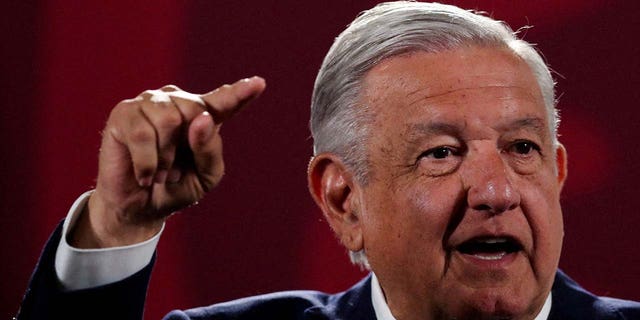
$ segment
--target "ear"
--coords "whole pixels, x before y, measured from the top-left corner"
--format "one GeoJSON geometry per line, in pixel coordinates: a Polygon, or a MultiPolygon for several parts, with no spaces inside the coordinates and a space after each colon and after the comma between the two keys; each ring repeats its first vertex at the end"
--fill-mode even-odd
{"type": "Polygon", "coordinates": [[[556,161],[557,179],[561,189],[563,186],[568,174],[567,159],[568,156],[565,147],[561,144],[559,142],[556,148],[556,161]]]}
{"type": "Polygon", "coordinates": [[[309,164],[308,171],[308,187],[313,198],[322,211],[324,215],[337,237],[346,248],[351,251],[360,251],[364,246],[359,212],[358,195],[357,196],[358,189],[353,177],[339,157],[333,154],[323,153],[312,158],[309,164]]]}

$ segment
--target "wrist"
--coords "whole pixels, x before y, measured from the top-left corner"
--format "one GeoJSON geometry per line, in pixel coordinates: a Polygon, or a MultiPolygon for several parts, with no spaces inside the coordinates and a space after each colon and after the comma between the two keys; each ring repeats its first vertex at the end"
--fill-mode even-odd
{"type": "Polygon", "coordinates": [[[67,240],[70,245],[77,248],[86,249],[117,247],[126,246],[142,242],[151,238],[161,230],[165,219],[157,219],[152,221],[127,219],[127,215],[119,210],[107,205],[96,191],[91,196],[79,216],[76,224],[68,233],[67,240]]]}

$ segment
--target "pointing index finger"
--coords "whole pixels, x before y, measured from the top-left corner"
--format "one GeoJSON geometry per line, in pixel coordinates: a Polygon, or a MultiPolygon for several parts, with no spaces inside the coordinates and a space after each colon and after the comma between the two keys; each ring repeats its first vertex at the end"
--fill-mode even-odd
{"type": "Polygon", "coordinates": [[[263,92],[266,86],[265,80],[257,76],[240,80],[230,85],[225,85],[208,93],[199,96],[206,104],[213,117],[216,124],[219,124],[231,117],[263,92]]]}

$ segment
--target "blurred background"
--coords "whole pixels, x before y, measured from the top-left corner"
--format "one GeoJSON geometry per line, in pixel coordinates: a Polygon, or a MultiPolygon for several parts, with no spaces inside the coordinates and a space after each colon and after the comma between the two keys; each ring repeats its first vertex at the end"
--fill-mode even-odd
{"type": "MultiPolygon", "coordinates": [[[[3,279],[0,288],[0,318],[7,318],[16,312],[41,248],[56,224],[61,220],[76,197],[94,186],[101,130],[111,108],[121,99],[133,97],[144,90],[172,83],[188,91],[203,92],[257,73],[267,79],[268,87],[262,98],[223,127],[227,173],[219,187],[196,207],[190,208],[170,220],[158,249],[158,259],[147,298],[146,318],[155,320],[174,308],[187,308],[271,291],[303,288],[336,292],[346,289],[365,274],[349,264],[345,250],[340,247],[307,192],[305,170],[313,148],[308,130],[309,102],[315,74],[333,39],[359,12],[374,5],[374,1],[322,1],[124,1],[15,1],[5,4],[0,23],[2,35],[0,147],[1,166],[0,269],[3,279]]],[[[523,33],[525,39],[538,45],[556,74],[562,114],[561,137],[569,152],[569,177],[563,195],[566,231],[561,267],[587,288],[599,294],[640,300],[639,189],[640,59],[638,40],[640,5],[637,1],[589,0],[489,1],[448,1],[466,8],[482,10],[517,29],[528,24],[535,26],[523,33]]]]}

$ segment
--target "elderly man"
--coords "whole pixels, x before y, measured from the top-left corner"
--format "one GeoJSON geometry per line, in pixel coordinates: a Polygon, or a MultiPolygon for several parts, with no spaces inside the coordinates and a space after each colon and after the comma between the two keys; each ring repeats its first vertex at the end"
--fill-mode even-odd
{"type": "MultiPolygon", "coordinates": [[[[309,190],[342,244],[351,252],[352,261],[371,269],[371,275],[342,294],[330,295],[318,292],[284,292],[168,314],[169,319],[304,319],[640,319],[640,303],[592,296],[557,269],[562,246],[563,224],[559,196],[567,174],[566,151],[558,141],[553,78],[539,54],[501,22],[448,5],[398,2],[382,4],[362,14],[338,37],[326,57],[317,78],[312,101],[311,127],[315,151],[308,170],[309,190]]],[[[135,98],[121,102],[113,109],[104,132],[96,190],[80,198],[46,247],[25,298],[20,318],[95,317],[140,318],[153,261],[153,252],[167,216],[199,200],[220,181],[223,171],[220,125],[266,88],[264,80],[255,76],[199,96],[171,86],[145,92],[135,98]]]]}

